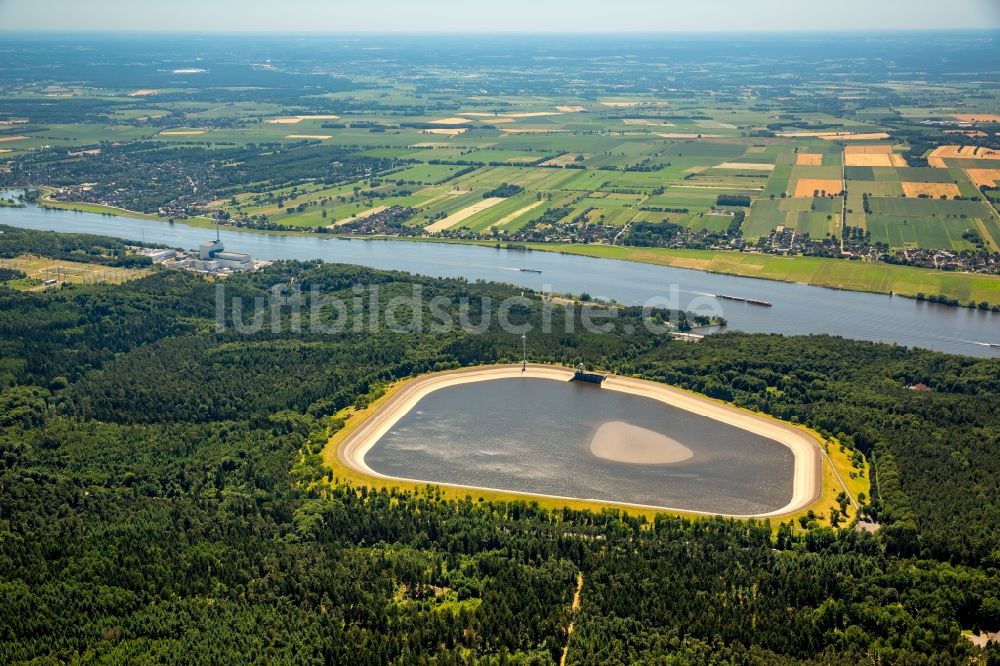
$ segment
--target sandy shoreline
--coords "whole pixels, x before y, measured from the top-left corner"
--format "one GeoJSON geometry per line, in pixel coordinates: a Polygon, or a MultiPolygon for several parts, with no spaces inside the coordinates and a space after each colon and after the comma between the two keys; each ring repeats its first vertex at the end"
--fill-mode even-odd
{"type": "MultiPolygon", "coordinates": [[[[784,516],[802,510],[817,500],[822,490],[822,458],[818,442],[805,431],[788,424],[656,382],[614,376],[610,376],[604,381],[603,390],[614,390],[650,398],[702,416],[723,422],[776,441],[790,449],[794,457],[794,472],[792,496],[785,506],[770,512],[748,515],[696,511],[689,509],[516,491],[504,489],[435,482],[431,485],[482,491],[502,492],[531,497],[542,497],[704,515],[720,515],[736,518],[784,516]]],[[[338,446],[336,453],[339,461],[352,470],[368,476],[384,480],[426,484],[426,480],[383,475],[370,468],[364,457],[386,433],[425,396],[436,390],[468,383],[525,376],[538,379],[569,381],[574,373],[568,368],[530,364],[523,376],[520,365],[482,366],[432,374],[412,380],[370,416],[338,446]]]]}

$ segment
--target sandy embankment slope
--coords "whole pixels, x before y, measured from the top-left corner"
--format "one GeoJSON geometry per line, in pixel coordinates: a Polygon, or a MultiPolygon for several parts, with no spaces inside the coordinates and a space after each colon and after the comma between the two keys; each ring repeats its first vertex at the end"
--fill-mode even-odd
{"type": "MultiPolygon", "coordinates": [[[[603,389],[620,391],[653,399],[700,415],[727,423],[781,443],[792,451],[794,458],[793,492],[789,503],[775,511],[750,515],[724,514],[694,511],[686,509],[533,493],[510,491],[506,489],[434,483],[438,485],[475,490],[507,492],[517,495],[588,501],[597,503],[705,515],[723,515],[736,518],[767,517],[786,515],[804,509],[817,500],[822,490],[822,458],[818,442],[806,432],[791,425],[666,385],[646,380],[609,376],[603,384],[603,389]]],[[[339,461],[352,470],[374,478],[426,484],[426,480],[389,476],[373,471],[365,461],[365,456],[379,440],[385,434],[426,395],[436,390],[467,383],[525,376],[533,378],[567,381],[573,377],[573,370],[561,367],[530,364],[523,376],[520,365],[484,366],[428,375],[414,380],[394,395],[341,443],[337,451],[339,461]]]]}

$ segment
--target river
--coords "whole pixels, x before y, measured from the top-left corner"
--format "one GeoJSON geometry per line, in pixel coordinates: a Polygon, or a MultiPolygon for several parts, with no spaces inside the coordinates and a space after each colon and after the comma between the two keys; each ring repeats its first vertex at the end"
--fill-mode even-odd
{"type": "MultiPolygon", "coordinates": [[[[224,230],[221,237],[228,250],[246,252],[260,259],[318,259],[435,276],[500,281],[538,290],[577,294],[585,293],[631,305],[654,304],[703,312],[720,311],[734,330],[795,335],[823,333],[861,340],[885,342],[965,355],[1000,358],[1000,348],[988,346],[1000,343],[1000,315],[966,308],[956,308],[885,295],[854,292],[751,278],[721,275],[694,270],[538,251],[518,251],[479,246],[409,241],[347,240],[314,235],[293,236],[224,230]],[[773,308],[715,299],[717,293],[769,301],[773,308]]],[[[68,211],[46,210],[31,204],[24,208],[0,207],[0,223],[29,229],[92,233],[191,249],[214,236],[214,231],[182,224],[68,211]]]]}

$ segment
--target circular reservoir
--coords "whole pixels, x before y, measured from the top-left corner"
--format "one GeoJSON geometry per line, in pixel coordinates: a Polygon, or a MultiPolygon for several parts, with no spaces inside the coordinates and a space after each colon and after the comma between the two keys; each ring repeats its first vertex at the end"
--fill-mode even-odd
{"type": "Polygon", "coordinates": [[[729,515],[752,515],[779,511],[792,501],[796,461],[791,449],[774,439],[647,397],[585,383],[527,376],[469,382],[435,389],[424,395],[386,430],[363,455],[363,464],[378,475],[394,478],[729,515]]]}

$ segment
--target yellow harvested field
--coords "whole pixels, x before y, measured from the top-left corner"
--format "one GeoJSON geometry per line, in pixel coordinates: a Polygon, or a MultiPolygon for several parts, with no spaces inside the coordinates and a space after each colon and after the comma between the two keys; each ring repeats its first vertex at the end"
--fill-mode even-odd
{"type": "Polygon", "coordinates": [[[457,225],[476,214],[494,206],[506,200],[504,197],[490,197],[467,207],[452,214],[424,228],[426,232],[435,233],[449,229],[457,225]]]}
{"type": "Polygon", "coordinates": [[[719,169],[738,170],[765,171],[773,171],[775,167],[775,164],[763,163],[748,163],[726,162],[713,167],[719,169]]]}
{"type": "Polygon", "coordinates": [[[600,103],[603,105],[614,108],[626,108],[638,106],[644,103],[643,102],[637,101],[605,101],[600,103]]]}
{"type": "Polygon", "coordinates": [[[1000,151],[972,146],[939,146],[930,153],[929,158],[946,159],[974,159],[995,160],[1000,159],[1000,151]]]}
{"type": "Polygon", "coordinates": [[[483,112],[463,112],[456,115],[471,117],[493,117],[498,114],[483,112]]]}
{"type": "Polygon", "coordinates": [[[267,120],[266,122],[270,124],[296,124],[301,122],[304,120],[334,120],[339,119],[340,116],[328,114],[323,114],[319,115],[301,115],[286,117],[280,117],[267,120]]]}
{"type": "Polygon", "coordinates": [[[421,131],[422,133],[427,134],[453,136],[461,134],[467,131],[467,128],[436,128],[434,129],[426,129],[421,131]]]}
{"type": "Polygon", "coordinates": [[[468,190],[455,189],[433,196],[416,206],[421,209],[427,209],[432,205],[443,199],[469,193],[468,190]]]}
{"type": "Polygon", "coordinates": [[[778,132],[777,136],[785,138],[820,138],[826,140],[879,140],[889,138],[889,134],[883,132],[869,133],[836,132],[828,131],[795,131],[793,132],[778,132]]]}
{"type": "Polygon", "coordinates": [[[457,117],[451,117],[442,119],[430,121],[431,124],[444,125],[460,125],[472,122],[467,118],[457,117]]]}
{"type": "Polygon", "coordinates": [[[565,153],[555,157],[540,164],[540,166],[547,167],[563,167],[575,163],[580,153],[565,153]]]}
{"type": "Polygon", "coordinates": [[[876,145],[857,145],[845,146],[843,152],[846,154],[892,154],[892,146],[885,144],[878,144],[876,145]]]}
{"type": "Polygon", "coordinates": [[[497,221],[496,223],[490,226],[496,228],[501,228],[517,219],[545,203],[545,200],[540,200],[511,213],[497,221]]]}
{"type": "Polygon", "coordinates": [[[913,182],[902,182],[901,184],[904,192],[907,197],[917,197],[924,195],[934,198],[939,198],[945,196],[951,198],[961,195],[958,186],[953,183],[935,183],[913,182]]]}
{"type": "Polygon", "coordinates": [[[842,133],[820,137],[820,138],[831,141],[836,140],[848,141],[863,140],[881,140],[890,138],[889,133],[879,132],[877,133],[858,133],[860,134],[842,133]]]}
{"type": "Polygon", "coordinates": [[[12,152],[14,151],[11,149],[0,149],[0,154],[12,152]]]}
{"type": "Polygon", "coordinates": [[[988,136],[988,133],[978,130],[960,130],[952,129],[950,130],[944,130],[944,134],[961,135],[966,136],[972,138],[980,138],[988,136]]]}
{"type": "Polygon", "coordinates": [[[584,106],[561,105],[557,105],[555,108],[559,111],[565,113],[573,113],[586,112],[587,110],[584,106]]]}
{"type": "Polygon", "coordinates": [[[483,123],[489,125],[503,124],[508,123],[512,123],[516,120],[513,118],[502,116],[500,116],[480,121],[483,123]]]}
{"type": "Polygon", "coordinates": [[[138,97],[149,96],[159,94],[160,91],[156,89],[139,89],[129,93],[128,96],[133,97],[138,97]]]}
{"type": "Polygon", "coordinates": [[[838,179],[819,179],[801,178],[797,180],[793,196],[797,198],[813,197],[816,192],[824,193],[827,195],[835,195],[840,193],[843,189],[842,181],[838,179]]]}
{"type": "Polygon", "coordinates": [[[669,139],[685,139],[708,138],[720,138],[724,135],[711,134],[681,133],[657,133],[656,136],[669,139]]]}
{"type": "Polygon", "coordinates": [[[28,136],[18,135],[16,136],[0,136],[0,143],[7,142],[11,142],[15,141],[24,140],[28,138],[28,136]]]}
{"type": "Polygon", "coordinates": [[[563,132],[568,131],[563,129],[528,128],[506,127],[499,128],[504,132],[529,134],[536,133],[563,132]]]}
{"type": "Polygon", "coordinates": [[[962,122],[979,123],[1000,123],[1000,115],[988,113],[982,113],[978,114],[953,114],[952,117],[962,122]]]}
{"type": "Polygon", "coordinates": [[[332,135],[305,134],[291,134],[286,136],[286,138],[291,139],[321,140],[325,140],[330,139],[332,135]]]}
{"type": "Polygon", "coordinates": [[[798,153],[796,156],[796,160],[795,164],[801,166],[822,166],[823,158],[823,153],[798,153]]]}
{"type": "Polygon", "coordinates": [[[902,156],[893,152],[893,146],[884,144],[876,145],[852,145],[844,147],[844,166],[897,167],[907,167],[908,165],[902,156]]]}
{"type": "Polygon", "coordinates": [[[856,166],[879,167],[890,167],[894,166],[892,155],[888,154],[868,154],[864,153],[852,154],[844,152],[844,165],[849,167],[856,166]]]}
{"type": "Polygon", "coordinates": [[[522,118],[541,117],[548,116],[561,115],[561,112],[519,112],[517,113],[505,113],[504,115],[511,118],[522,118]]]}
{"type": "Polygon", "coordinates": [[[928,163],[931,167],[942,168],[947,168],[946,159],[967,159],[990,160],[1000,160],[1000,151],[972,146],[951,146],[940,146],[934,149],[928,156],[928,163]]]}
{"type": "Polygon", "coordinates": [[[627,125],[657,126],[668,127],[676,126],[672,123],[664,121],[644,119],[627,118],[622,120],[622,122],[627,125]]]}
{"type": "Polygon", "coordinates": [[[387,206],[379,206],[358,213],[352,217],[336,221],[333,225],[328,225],[328,227],[336,227],[359,221],[386,210],[387,206]]]}
{"type": "Polygon", "coordinates": [[[811,138],[822,137],[839,134],[835,132],[825,131],[792,131],[788,132],[778,132],[776,136],[787,138],[795,138],[799,137],[804,138],[811,138]]]}
{"type": "Polygon", "coordinates": [[[161,135],[176,135],[180,136],[191,135],[198,135],[206,133],[206,130],[165,130],[158,133],[161,135]]]}
{"type": "Polygon", "coordinates": [[[996,185],[997,181],[1000,181],[1000,169],[966,169],[966,173],[977,187],[982,186],[992,187],[996,185]]]}

